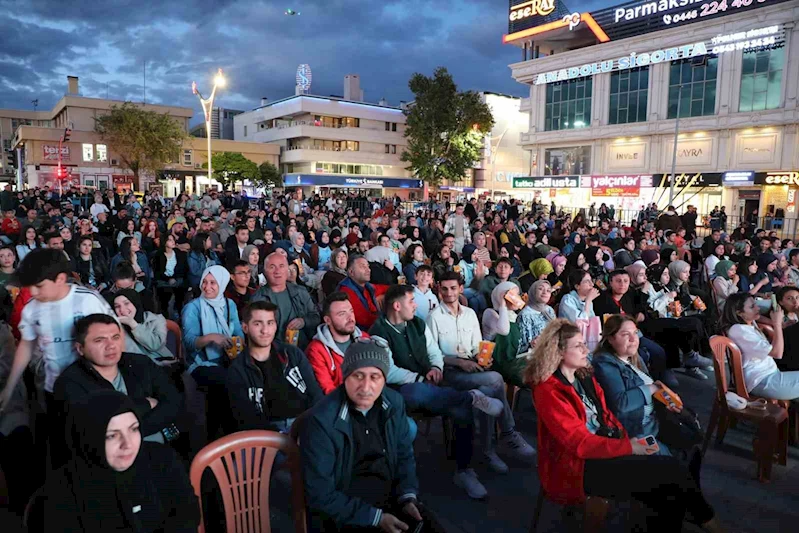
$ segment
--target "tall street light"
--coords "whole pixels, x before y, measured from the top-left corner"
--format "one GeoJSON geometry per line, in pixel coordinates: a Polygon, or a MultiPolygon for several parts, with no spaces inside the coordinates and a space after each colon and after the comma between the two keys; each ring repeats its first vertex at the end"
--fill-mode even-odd
{"type": "Polygon", "coordinates": [[[214,78],[214,83],[212,91],[208,99],[204,98],[197,88],[196,82],[192,82],[192,90],[193,94],[197,95],[199,99],[205,115],[205,120],[207,140],[208,164],[208,172],[209,186],[212,179],[212,162],[211,139],[211,115],[213,108],[213,103],[215,96],[218,87],[225,87],[226,81],[220,68],[214,78]]]}

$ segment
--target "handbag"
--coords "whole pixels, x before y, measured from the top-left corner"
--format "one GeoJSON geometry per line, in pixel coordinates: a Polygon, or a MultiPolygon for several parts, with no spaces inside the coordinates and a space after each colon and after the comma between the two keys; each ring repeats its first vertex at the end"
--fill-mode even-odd
{"type": "Polygon", "coordinates": [[[656,402],[655,409],[659,423],[658,439],[671,448],[677,450],[688,451],[692,448],[703,443],[705,434],[698,417],[694,411],[684,406],[681,412],[677,413],[669,410],[661,402],[656,402]]]}
{"type": "Polygon", "coordinates": [[[588,348],[589,352],[593,352],[598,345],[601,339],[602,325],[599,316],[595,316],[588,319],[577,319],[575,323],[582,333],[586,347],[588,348]]]}

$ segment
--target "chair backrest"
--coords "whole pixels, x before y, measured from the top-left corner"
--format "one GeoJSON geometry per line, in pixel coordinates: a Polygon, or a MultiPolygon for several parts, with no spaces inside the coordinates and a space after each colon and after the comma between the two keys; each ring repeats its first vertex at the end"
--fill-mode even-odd
{"type": "Polygon", "coordinates": [[[773,342],[774,334],[774,329],[771,325],[758,323],[759,328],[764,334],[770,343],[773,342]]]}
{"type": "Polygon", "coordinates": [[[184,361],[182,338],[182,331],[180,325],[174,321],[170,320],[166,320],[167,330],[167,347],[179,361],[184,361]]]}
{"type": "Polygon", "coordinates": [[[724,397],[729,388],[730,381],[727,374],[727,362],[729,362],[729,367],[732,374],[732,384],[734,393],[746,399],[750,399],[746,390],[742,367],[742,357],[741,352],[737,345],[726,336],[716,335],[710,338],[710,344],[714,357],[714,367],[716,379],[717,390],[720,400],[726,406],[726,401],[724,397]]]}
{"type": "MultiPolygon", "coordinates": [[[[292,505],[293,520],[296,533],[307,533],[305,503],[298,445],[287,435],[266,430],[254,430],[234,433],[208,444],[195,456],[190,469],[190,478],[195,494],[201,499],[201,479],[206,468],[210,468],[219,484],[224,505],[227,533],[270,533],[269,490],[271,473],[276,454],[280,451],[285,454],[291,475],[292,505]]],[[[201,506],[201,521],[197,533],[205,533],[201,506]]]]}

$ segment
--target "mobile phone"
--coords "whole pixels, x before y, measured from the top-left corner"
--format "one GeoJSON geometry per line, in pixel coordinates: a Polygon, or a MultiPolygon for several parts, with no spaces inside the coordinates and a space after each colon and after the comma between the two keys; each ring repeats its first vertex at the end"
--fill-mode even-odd
{"type": "Polygon", "coordinates": [[[643,438],[638,439],[639,444],[643,445],[647,448],[653,448],[653,451],[650,453],[655,453],[659,450],[659,446],[654,436],[650,435],[643,438]]]}
{"type": "Polygon", "coordinates": [[[773,294],[772,292],[771,299],[771,307],[773,311],[776,311],[778,309],[779,303],[778,305],[776,294],[773,294]]]}
{"type": "Polygon", "coordinates": [[[423,527],[424,523],[423,521],[419,521],[416,526],[413,530],[413,533],[420,533],[423,531],[423,527]]]}

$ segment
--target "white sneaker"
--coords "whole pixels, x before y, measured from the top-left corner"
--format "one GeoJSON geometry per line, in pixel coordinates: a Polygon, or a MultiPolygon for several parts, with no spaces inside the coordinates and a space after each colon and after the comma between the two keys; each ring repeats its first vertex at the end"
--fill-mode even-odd
{"type": "Polygon", "coordinates": [[[500,438],[498,444],[498,448],[505,453],[520,460],[528,461],[533,460],[536,456],[536,451],[523,437],[519,432],[515,431],[509,435],[500,438]]]}
{"type": "Polygon", "coordinates": [[[477,409],[487,414],[492,417],[496,417],[502,414],[504,408],[504,404],[500,400],[493,398],[487,396],[479,390],[476,389],[469,391],[472,396],[472,405],[477,409]]]}
{"type": "Polygon", "coordinates": [[[493,450],[484,452],[484,459],[490,469],[496,473],[501,474],[506,474],[509,470],[507,464],[497,455],[496,451],[493,450]]]}
{"type": "Polygon", "coordinates": [[[469,468],[455,473],[453,480],[455,485],[465,490],[468,496],[473,499],[484,499],[487,495],[487,491],[478,478],[473,469],[469,468]]]}

